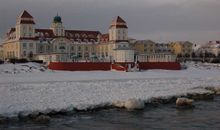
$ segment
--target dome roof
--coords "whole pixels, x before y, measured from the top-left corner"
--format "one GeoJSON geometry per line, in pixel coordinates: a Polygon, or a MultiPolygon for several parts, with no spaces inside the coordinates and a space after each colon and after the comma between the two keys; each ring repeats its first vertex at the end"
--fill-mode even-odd
{"type": "Polygon", "coordinates": [[[61,17],[57,15],[56,17],[55,15],[53,22],[56,23],[62,23],[62,21],[61,17]]]}

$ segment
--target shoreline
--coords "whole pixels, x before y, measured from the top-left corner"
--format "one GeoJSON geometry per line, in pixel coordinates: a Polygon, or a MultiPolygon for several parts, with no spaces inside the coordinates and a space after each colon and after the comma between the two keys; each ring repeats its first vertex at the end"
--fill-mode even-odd
{"type": "MultiPolygon", "coordinates": [[[[30,121],[34,123],[41,123],[46,124],[50,122],[50,119],[56,116],[73,116],[74,114],[83,113],[87,113],[99,111],[101,110],[118,109],[127,111],[127,109],[123,107],[120,107],[116,106],[112,103],[105,103],[105,105],[102,104],[95,107],[93,107],[85,109],[79,109],[72,107],[71,106],[65,109],[59,110],[61,111],[51,110],[43,111],[23,112],[19,112],[18,115],[12,117],[0,115],[0,125],[6,124],[11,122],[25,122],[23,123],[30,121]],[[36,121],[37,118],[43,116],[42,120],[38,121],[36,121]],[[46,123],[44,118],[44,117],[46,118],[46,123]]],[[[199,93],[193,92],[195,93],[189,93],[182,95],[176,95],[168,97],[161,97],[153,98],[143,101],[145,105],[144,109],[148,107],[160,107],[167,104],[174,104],[177,99],[183,97],[192,99],[196,101],[211,101],[215,99],[213,98],[220,96],[220,88],[212,87],[198,87],[208,91],[203,93],[199,93]]],[[[142,109],[138,110],[131,110],[134,111],[142,111],[142,109]]],[[[193,109],[193,107],[191,108],[182,108],[185,109],[193,109]]]]}

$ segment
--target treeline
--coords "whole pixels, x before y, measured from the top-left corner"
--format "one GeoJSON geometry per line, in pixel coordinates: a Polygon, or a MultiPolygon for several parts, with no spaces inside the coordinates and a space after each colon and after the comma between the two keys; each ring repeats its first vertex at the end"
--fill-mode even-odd
{"type": "MultiPolygon", "coordinates": [[[[33,62],[43,64],[43,60],[28,60],[24,58],[20,59],[12,58],[5,61],[8,63],[14,63],[12,64],[20,63],[24,63],[33,62]]],[[[6,63],[2,60],[0,60],[0,64],[6,63]]]]}
{"type": "Polygon", "coordinates": [[[198,61],[202,62],[215,63],[220,63],[220,53],[216,56],[215,54],[207,52],[203,53],[197,53],[197,55],[194,51],[191,56],[189,54],[181,55],[181,54],[177,56],[177,60],[180,62],[191,61],[198,61]]]}

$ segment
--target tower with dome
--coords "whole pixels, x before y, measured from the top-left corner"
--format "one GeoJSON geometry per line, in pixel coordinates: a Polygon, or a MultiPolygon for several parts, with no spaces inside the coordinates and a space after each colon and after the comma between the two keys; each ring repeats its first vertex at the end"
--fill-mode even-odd
{"type": "Polygon", "coordinates": [[[63,25],[61,16],[60,16],[57,14],[54,18],[52,23],[51,28],[52,29],[55,36],[65,36],[65,29],[63,25]]]}

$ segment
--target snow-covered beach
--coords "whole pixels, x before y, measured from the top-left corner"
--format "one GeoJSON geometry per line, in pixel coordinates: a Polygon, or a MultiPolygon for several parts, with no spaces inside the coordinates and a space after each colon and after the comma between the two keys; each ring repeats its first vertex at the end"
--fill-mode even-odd
{"type": "Polygon", "coordinates": [[[202,64],[188,64],[189,68],[185,70],[176,71],[164,70],[150,70],[142,72],[122,72],[100,71],[78,72],[53,71],[44,69],[39,64],[30,63],[25,65],[19,64],[14,65],[10,64],[0,65],[0,114],[6,116],[16,116],[19,112],[28,113],[35,111],[38,111],[47,113],[53,110],[58,111],[66,109],[74,109],[83,110],[112,105],[114,101],[125,101],[132,98],[139,99],[149,103],[152,98],[165,98],[193,93],[206,93],[211,91],[204,89],[206,87],[211,87],[220,88],[220,67],[216,65],[202,64]]]}

